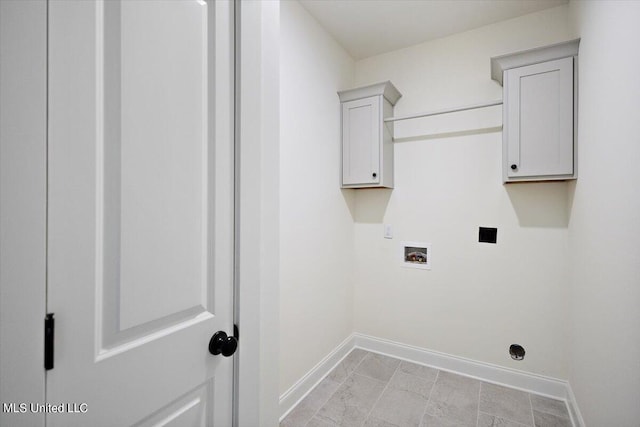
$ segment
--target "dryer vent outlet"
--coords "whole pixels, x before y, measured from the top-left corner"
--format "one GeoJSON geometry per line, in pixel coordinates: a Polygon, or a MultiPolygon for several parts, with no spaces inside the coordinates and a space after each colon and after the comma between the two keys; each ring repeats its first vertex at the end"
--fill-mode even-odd
{"type": "Polygon", "coordinates": [[[517,344],[512,344],[509,348],[509,355],[510,353],[512,359],[517,360],[523,360],[525,355],[525,349],[521,346],[517,344]]]}

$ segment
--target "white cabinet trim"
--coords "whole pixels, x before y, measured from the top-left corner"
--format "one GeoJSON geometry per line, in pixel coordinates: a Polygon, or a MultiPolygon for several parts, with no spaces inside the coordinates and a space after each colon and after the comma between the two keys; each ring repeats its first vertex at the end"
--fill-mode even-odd
{"type": "Polygon", "coordinates": [[[390,102],[393,107],[402,95],[401,95],[397,88],[389,81],[383,82],[348,90],[339,91],[338,93],[340,100],[342,103],[372,96],[381,95],[390,102]]]}
{"type": "Polygon", "coordinates": [[[529,65],[578,55],[580,39],[572,40],[551,45],[526,50],[504,55],[496,56],[491,58],[491,78],[503,86],[503,72],[510,69],[529,65]]]}

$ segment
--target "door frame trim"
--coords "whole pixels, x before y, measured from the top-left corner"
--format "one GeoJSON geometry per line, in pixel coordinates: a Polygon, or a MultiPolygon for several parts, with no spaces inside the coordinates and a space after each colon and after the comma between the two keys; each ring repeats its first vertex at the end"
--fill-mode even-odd
{"type": "MultiPolygon", "coordinates": [[[[47,159],[47,2],[0,2],[0,54],[3,60],[0,64],[0,322],[0,402],[15,403],[43,402],[45,395],[44,344],[44,318],[46,311],[47,159]]],[[[10,414],[0,410],[0,423],[19,426],[45,426],[45,413],[10,414]]]]}
{"type": "Polygon", "coordinates": [[[236,358],[235,425],[241,427],[273,426],[278,424],[279,414],[279,357],[279,206],[279,67],[280,1],[260,2],[248,2],[236,1],[236,130],[235,135],[236,151],[235,222],[236,226],[235,273],[235,321],[240,330],[240,342],[236,358]]]}

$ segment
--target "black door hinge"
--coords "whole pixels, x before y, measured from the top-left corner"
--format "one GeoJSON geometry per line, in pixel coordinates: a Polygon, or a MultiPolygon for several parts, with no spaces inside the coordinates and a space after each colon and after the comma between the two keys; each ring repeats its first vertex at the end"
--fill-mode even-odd
{"type": "Polygon", "coordinates": [[[53,313],[48,313],[45,318],[44,325],[44,366],[45,370],[50,370],[54,368],[54,338],[55,322],[53,313]]]}

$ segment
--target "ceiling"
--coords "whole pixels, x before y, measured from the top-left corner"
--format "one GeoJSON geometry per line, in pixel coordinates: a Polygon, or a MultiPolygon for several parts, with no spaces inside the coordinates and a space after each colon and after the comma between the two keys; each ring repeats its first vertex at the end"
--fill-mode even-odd
{"type": "Polygon", "coordinates": [[[568,3],[569,0],[299,0],[303,7],[313,15],[320,23],[351,55],[355,59],[360,59],[413,45],[430,40],[469,30],[500,21],[568,3]]]}

